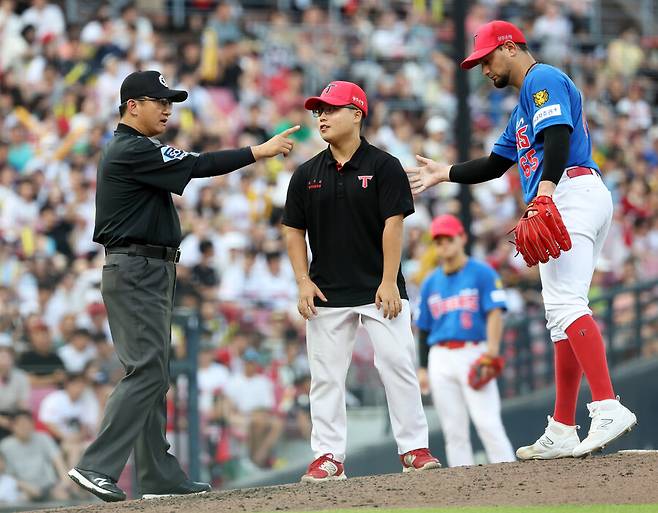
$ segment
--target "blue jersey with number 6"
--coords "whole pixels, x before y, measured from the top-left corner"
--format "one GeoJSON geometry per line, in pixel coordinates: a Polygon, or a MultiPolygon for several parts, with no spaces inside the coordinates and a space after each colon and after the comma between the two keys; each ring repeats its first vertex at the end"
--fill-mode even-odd
{"type": "Polygon", "coordinates": [[[487,263],[469,258],[463,268],[447,276],[440,266],[422,283],[416,323],[420,330],[429,331],[427,342],[431,345],[447,341],[485,341],[487,337],[486,330],[487,316],[490,311],[497,308],[506,309],[505,293],[500,279],[497,274],[487,263]]]}
{"type": "Polygon", "coordinates": [[[543,156],[544,150],[542,130],[553,125],[567,125],[571,132],[568,158],[566,167],[581,166],[599,170],[591,155],[592,146],[583,109],[582,95],[570,78],[557,68],[546,64],[536,64],[530,70],[521,87],[519,103],[513,111],[505,131],[494,145],[493,152],[517,163],[526,202],[530,202],[536,195],[543,171],[543,156]]]}

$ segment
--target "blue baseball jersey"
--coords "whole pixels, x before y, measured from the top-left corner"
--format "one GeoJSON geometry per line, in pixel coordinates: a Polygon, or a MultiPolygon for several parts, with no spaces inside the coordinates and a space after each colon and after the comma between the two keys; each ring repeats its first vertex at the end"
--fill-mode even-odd
{"type": "Polygon", "coordinates": [[[488,312],[497,308],[506,309],[505,295],[500,278],[488,264],[469,258],[463,268],[452,274],[446,275],[440,267],[425,279],[421,287],[420,301],[416,323],[419,329],[430,332],[427,341],[431,345],[451,340],[474,341],[486,341],[486,320],[488,312]]]}
{"type": "Polygon", "coordinates": [[[543,171],[543,138],[539,136],[544,129],[553,125],[567,125],[571,131],[567,167],[578,166],[588,167],[600,172],[592,157],[592,146],[587,123],[583,110],[582,95],[570,78],[557,68],[546,64],[536,64],[525,78],[520,91],[519,103],[514,109],[504,132],[494,145],[493,152],[501,156],[518,163],[520,178],[526,202],[531,201],[536,195],[543,171]]]}

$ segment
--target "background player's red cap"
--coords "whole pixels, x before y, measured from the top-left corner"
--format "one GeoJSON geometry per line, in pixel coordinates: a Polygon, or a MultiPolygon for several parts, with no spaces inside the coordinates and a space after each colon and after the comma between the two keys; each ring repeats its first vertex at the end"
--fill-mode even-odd
{"type": "Polygon", "coordinates": [[[481,59],[507,41],[512,41],[516,43],[526,43],[526,39],[520,29],[513,24],[502,20],[494,20],[480,27],[477,31],[474,37],[474,51],[461,64],[461,68],[466,69],[470,69],[476,66],[481,59]]]}
{"type": "Polygon", "coordinates": [[[464,227],[458,218],[450,214],[446,214],[435,217],[432,222],[430,228],[430,233],[433,239],[434,239],[440,236],[445,236],[454,237],[465,233],[464,227]]]}
{"type": "Polygon", "coordinates": [[[353,83],[345,81],[334,81],[326,86],[319,97],[311,97],[306,100],[303,107],[308,110],[313,110],[318,108],[323,103],[335,106],[341,106],[352,105],[358,108],[363,112],[364,116],[367,116],[368,110],[367,98],[365,93],[362,88],[353,83]]]}

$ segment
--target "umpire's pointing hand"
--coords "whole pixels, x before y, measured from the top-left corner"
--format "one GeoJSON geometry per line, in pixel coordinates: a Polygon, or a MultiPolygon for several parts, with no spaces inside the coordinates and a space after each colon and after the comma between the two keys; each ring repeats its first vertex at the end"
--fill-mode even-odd
{"type": "Polygon", "coordinates": [[[285,157],[293,149],[294,141],[289,136],[297,131],[301,128],[300,125],[296,125],[279,133],[264,143],[251,148],[255,159],[258,160],[264,158],[274,157],[279,154],[283,154],[285,157]]]}

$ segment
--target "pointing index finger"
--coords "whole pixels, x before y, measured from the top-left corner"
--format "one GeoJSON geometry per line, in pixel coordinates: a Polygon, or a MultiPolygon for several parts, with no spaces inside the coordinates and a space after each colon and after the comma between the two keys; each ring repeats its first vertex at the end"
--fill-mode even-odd
{"type": "Polygon", "coordinates": [[[289,128],[280,133],[280,135],[285,136],[287,136],[298,131],[301,127],[300,125],[296,125],[294,126],[289,128]]]}

